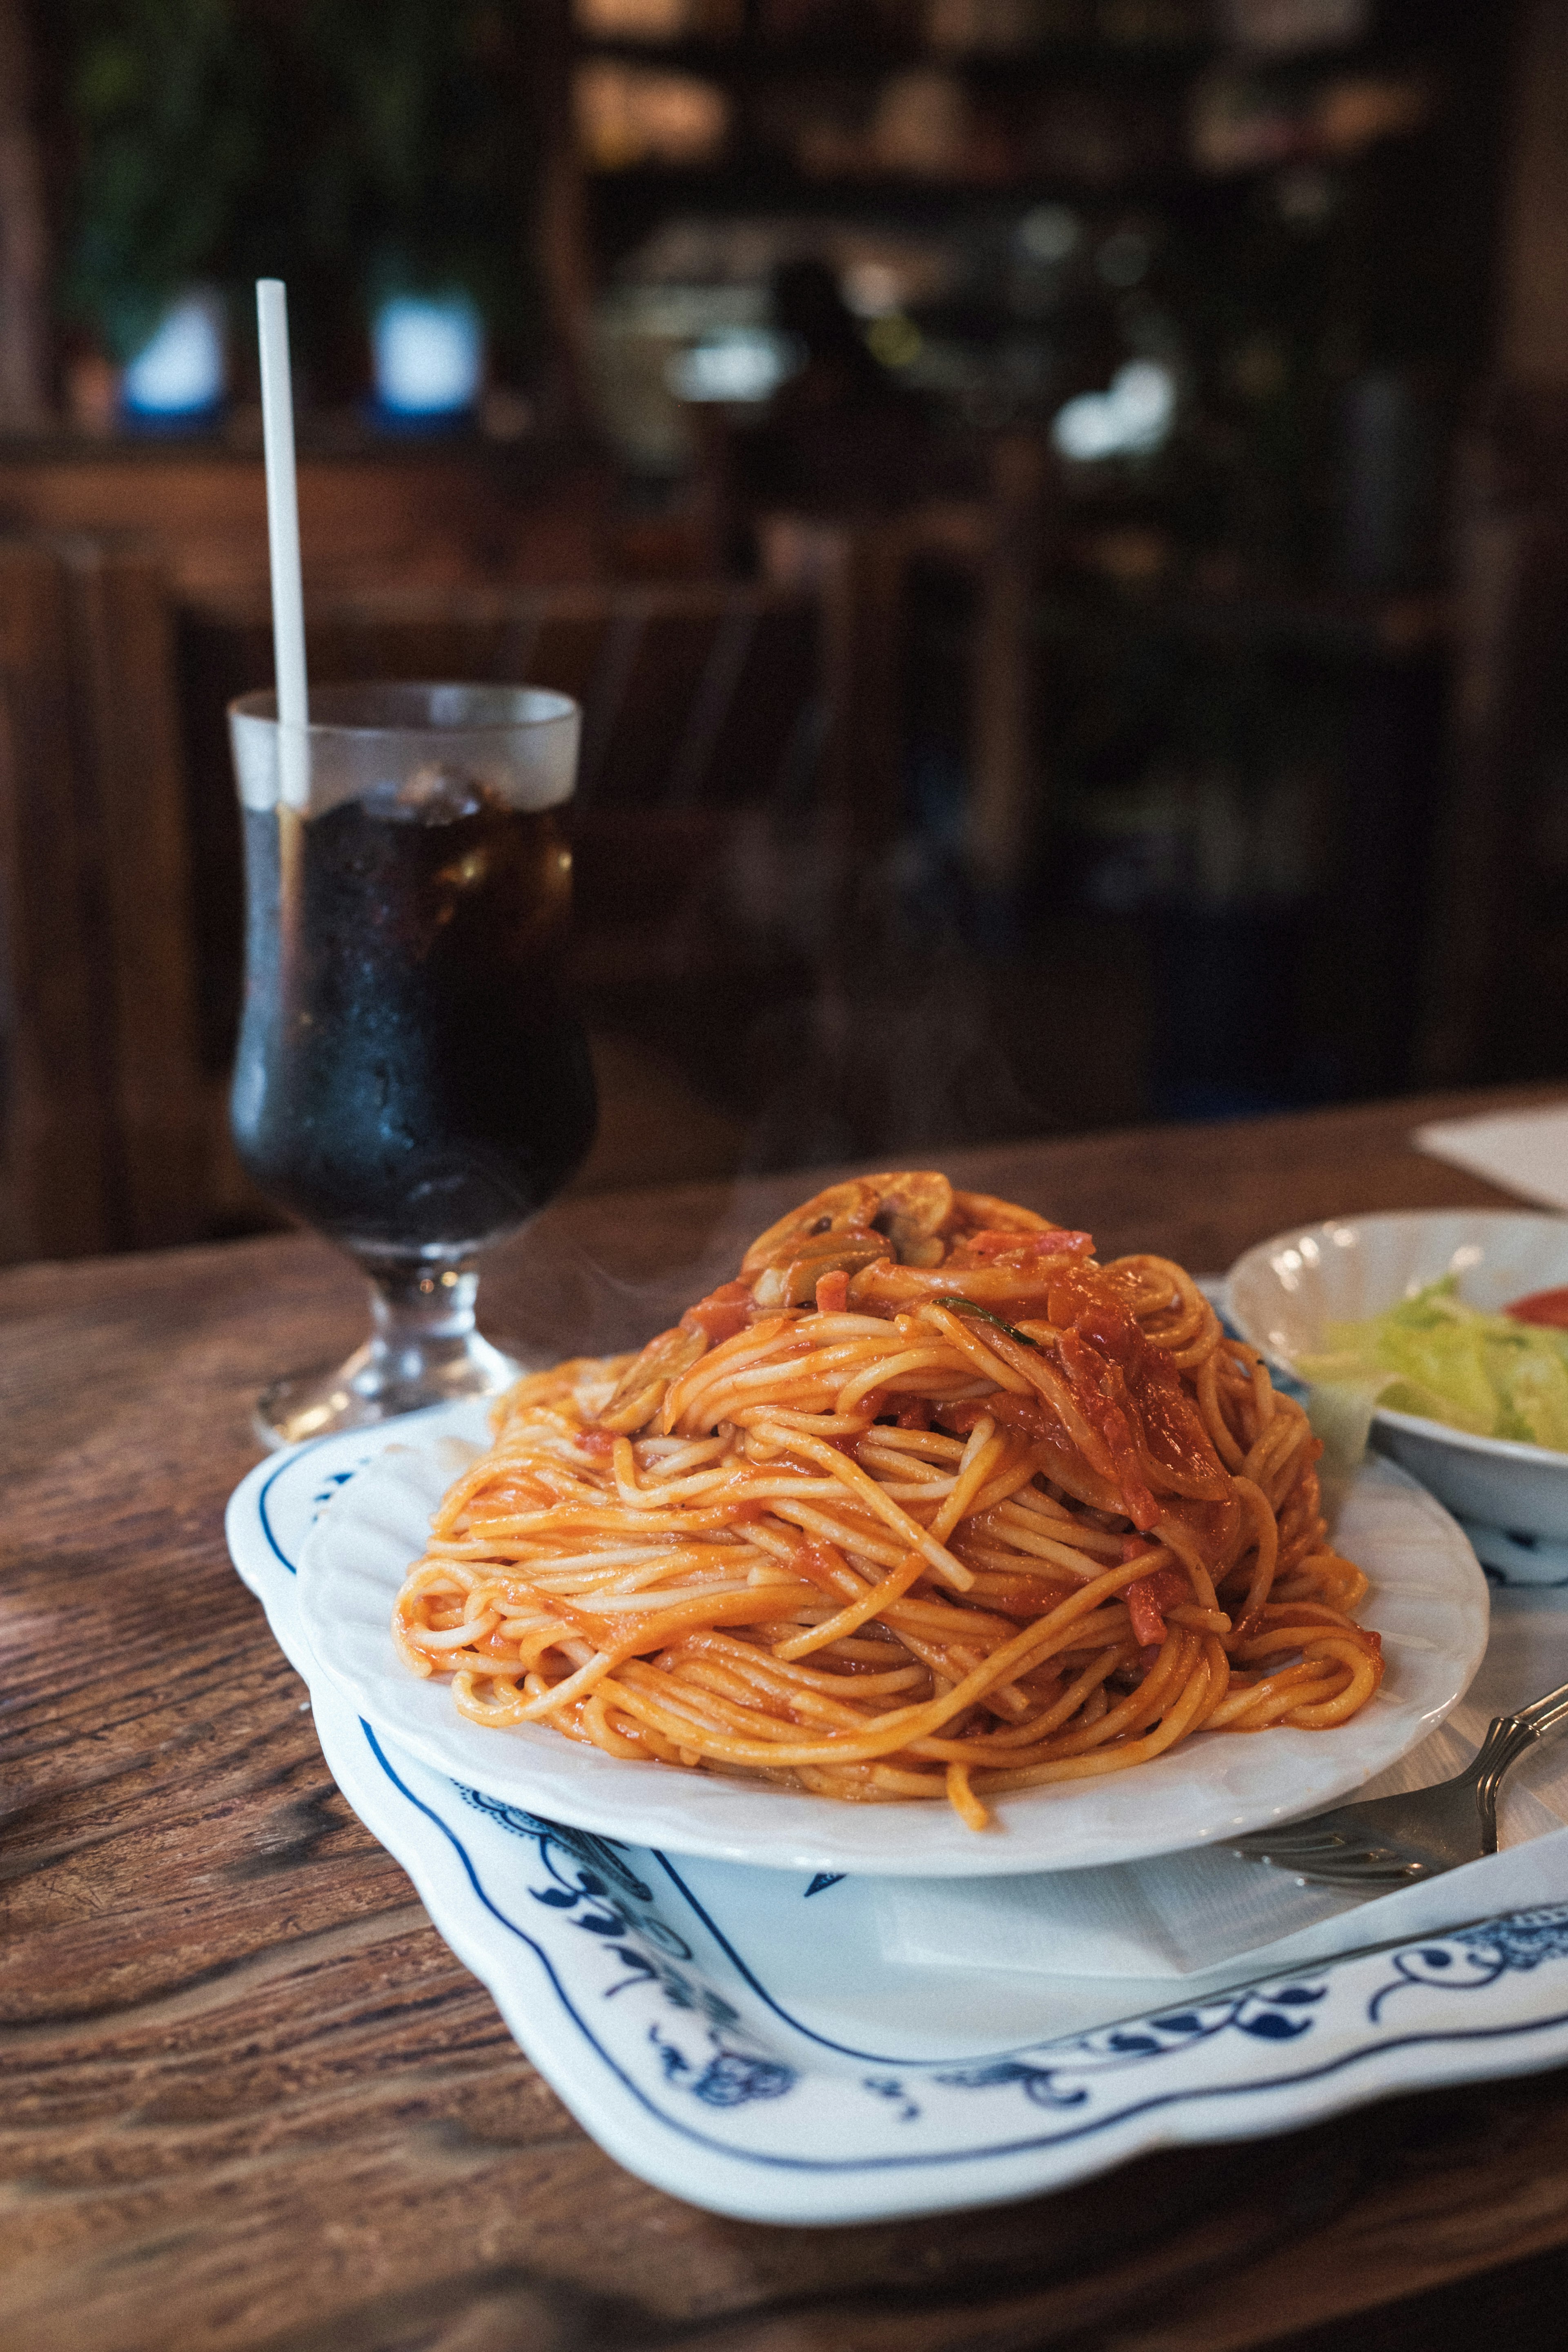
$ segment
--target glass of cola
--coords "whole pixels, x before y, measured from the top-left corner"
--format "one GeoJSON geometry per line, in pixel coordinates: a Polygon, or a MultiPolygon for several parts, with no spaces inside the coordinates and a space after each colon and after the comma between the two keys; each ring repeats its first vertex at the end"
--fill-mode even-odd
{"type": "Polygon", "coordinates": [[[265,1194],[353,1255],[371,1279],[372,1336],[345,1364],[277,1380],[257,1405],[258,1432],[276,1445],[507,1386],[522,1368],[477,1331],[475,1258],[550,1201],[583,1160],[595,1131],[595,1099],[586,1042],[563,995],[559,964],[570,912],[571,856],[559,819],[574,781],[581,712],[566,696],[522,687],[375,683],[316,688],[308,728],[281,728],[271,692],[244,696],[228,713],[245,830],[247,919],[245,1003],[230,1109],[240,1161],[265,1194]]]}

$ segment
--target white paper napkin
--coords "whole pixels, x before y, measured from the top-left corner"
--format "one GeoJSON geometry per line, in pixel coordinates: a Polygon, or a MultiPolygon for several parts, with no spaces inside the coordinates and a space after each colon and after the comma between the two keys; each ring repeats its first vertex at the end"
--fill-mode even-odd
{"type": "Polygon", "coordinates": [[[1426,1125],[1415,1130],[1411,1139],[1418,1150],[1460,1167],[1529,1199],[1560,1211],[1568,1210],[1568,1103],[1426,1125]]]}
{"type": "MultiPolygon", "coordinates": [[[[1548,1737],[1515,1768],[1504,1785],[1500,1811],[1501,1853],[1426,1884],[1373,1899],[1298,1884],[1289,1874],[1213,1847],[1107,1868],[999,1879],[874,1882],[871,1906],[883,1957],[909,1964],[1080,1977],[1186,1979],[1245,1959],[1266,1969],[1324,1958],[1335,1951],[1568,1895],[1568,1733],[1567,1729],[1548,1737]]],[[[1359,1792],[1367,1797],[1420,1788],[1463,1769],[1478,1748],[1489,1722],[1568,1681],[1568,1591],[1494,1591],[1491,1639],[1476,1682],[1447,1723],[1402,1762],[1359,1792]]]]}

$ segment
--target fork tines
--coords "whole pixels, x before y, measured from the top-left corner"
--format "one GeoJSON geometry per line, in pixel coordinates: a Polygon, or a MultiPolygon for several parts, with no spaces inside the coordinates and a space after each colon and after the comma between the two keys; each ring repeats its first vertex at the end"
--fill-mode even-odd
{"type": "Polygon", "coordinates": [[[1321,1884],[1357,1887],[1409,1884],[1437,1874],[1442,1865],[1411,1849],[1389,1843],[1370,1844],[1363,1834],[1358,1837],[1333,1829],[1322,1820],[1272,1832],[1258,1832],[1230,1841],[1231,1849],[1246,1859],[1266,1864],[1321,1884]]]}

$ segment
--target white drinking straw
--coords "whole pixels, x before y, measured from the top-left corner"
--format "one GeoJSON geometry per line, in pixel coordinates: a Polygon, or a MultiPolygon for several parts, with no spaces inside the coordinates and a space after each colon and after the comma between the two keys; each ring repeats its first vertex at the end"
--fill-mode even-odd
{"type": "Polygon", "coordinates": [[[282,280],[267,278],[257,281],[257,295],[278,715],[279,723],[279,789],[283,805],[302,811],[308,807],[310,785],[307,736],[309,711],[293,418],[286,294],[282,280]]]}

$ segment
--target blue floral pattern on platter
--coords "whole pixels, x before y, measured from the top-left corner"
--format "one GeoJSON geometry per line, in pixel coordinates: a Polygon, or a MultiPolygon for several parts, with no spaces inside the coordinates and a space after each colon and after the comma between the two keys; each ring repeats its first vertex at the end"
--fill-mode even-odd
{"type": "MultiPolygon", "coordinates": [[[[534,1900],[574,1916],[574,1925],[605,1940],[605,1948],[633,1971],[604,1990],[606,2000],[636,1981],[659,1985],[669,2006],[707,2018],[713,2053],[701,2067],[667,2039],[657,2023],[648,2029],[668,2082],[678,2082],[710,2105],[730,2106],[783,2095],[799,2084],[799,2071],[724,2044],[720,2032],[744,2033],[740,2015],[731,2003],[690,1973],[693,1948],[658,1916],[650,1886],[636,1876],[609,1840],[540,1818],[459,1786],[463,1801],[534,1843],[552,1884],[531,1890],[534,1900]]],[[[1233,2032],[1275,2046],[1309,2034],[1331,1988],[1327,1972],[1306,1980],[1247,1987],[1231,1996],[1109,2026],[1030,2053],[1011,2053],[960,2069],[923,2062],[941,2088],[961,2091],[1016,2089],[1036,2107],[1062,2110],[1084,2106],[1097,2078],[1137,2069],[1233,2032]]],[[[1504,1974],[1568,1958],[1568,1904],[1500,1918],[1391,1954],[1394,1975],[1366,2003],[1367,2021],[1374,2026],[1392,1994],[1415,1985],[1446,1991],[1485,1990],[1504,1974]]],[[[921,2114],[900,2076],[863,2077],[862,2088],[901,2104],[907,2121],[921,2114]]]]}
{"type": "MultiPolygon", "coordinates": [[[[1568,2059],[1568,1899],[1469,1925],[1068,2034],[934,2049],[882,2024],[876,1952],[855,1922],[856,1882],[681,1864],[537,1816],[458,1785],[385,1748],[318,1676],[312,1697],[325,1755],[351,1804],[411,1874],[440,1931],[490,1988],[512,2032],[584,2124],[623,2163],[676,2193],[727,2211],[777,2221],[870,2218],[1023,2195],[1079,2179],[1157,2144],[1289,2129],[1390,2090],[1542,2067],[1568,2059]],[[784,1945],[799,1947],[859,1990],[847,2008],[792,1996],[784,1945]],[[873,2021],[890,2046],[859,2047],[855,2021],[873,2021]],[[764,1917],[752,1898],[759,1879],[773,1880],[764,1917]]],[[[363,1433],[260,1465],[230,1507],[231,1549],[286,1650],[309,1680],[313,1664],[297,1620],[291,1556],[312,1516],[366,1455],[363,1433]]]]}
{"type": "Polygon", "coordinates": [[[710,2106],[729,2107],[787,2094],[799,2079],[795,2071],[752,2047],[734,2004],[692,1969],[693,1948],[658,1915],[650,1887],[626,1864],[616,1845],[591,1832],[547,1822],[455,1782],[458,1796],[474,1810],[535,1844],[550,1883],[529,1889],[532,1899],[600,1941],[601,1949],[626,1972],[603,1988],[601,1998],[609,2000],[635,1986],[658,1987],[667,2008],[702,2018],[708,2025],[708,2051],[696,2059],[655,2021],[647,2030],[665,2078],[710,2106]]]}
{"type": "MultiPolygon", "coordinates": [[[[1568,1961],[1568,1903],[1485,1923],[1389,1953],[1349,1958],[1307,1974],[1245,1986],[1225,1995],[958,2063],[920,2053],[900,2053],[894,2072],[852,2073],[804,2063],[778,2034],[844,2057],[886,2061],[888,2053],[850,2050],[773,1998],[765,2002],[773,2019],[748,2015],[744,1991],[767,1990],[666,1856],[616,1855],[621,1893],[582,1859],[586,1835],[484,1801],[485,1818],[533,1843],[546,1878],[527,1891],[557,1921],[588,1931],[604,1957],[624,1963],[630,1949],[643,1961],[629,1977],[604,1970],[595,1993],[605,2003],[635,1985],[650,2014],[641,2037],[663,2084],[723,2111],[804,2098],[805,2147],[795,2149],[774,2129],[763,2144],[731,2143],[733,2159],[837,2173],[899,2163],[980,2165],[1100,2137],[1112,2146],[1118,2133],[1147,2117],[1329,2079],[1381,2052],[1468,2037],[1427,2016],[1413,2032],[1390,2032],[1380,2013],[1390,1994],[1402,1988],[1447,1993],[1461,1980],[1477,1991],[1506,1976],[1568,1961]],[[855,2124],[857,2097],[888,2123],[931,2126],[948,2145],[892,2153],[855,2124]],[[959,2107],[973,2109],[973,2094],[1003,2094],[1001,2137],[977,2139],[959,2107]],[[679,1928],[656,1905],[650,1882],[658,1869],[689,1903],[679,1928]],[[726,1960],[742,1980],[720,1989],[726,1960]]],[[[1543,2023],[1568,2033],[1568,1973],[1555,1969],[1551,2015],[1489,2021],[1487,2032],[1531,2032],[1543,2023]]],[[[363,1725],[387,1776],[401,1786],[403,1771],[471,1803],[471,1794],[404,1762],[395,1767],[363,1725]]],[[[586,1990],[587,1969],[572,1970],[579,1990],[586,1990]]]]}
{"type": "Polygon", "coordinates": [[[1450,1992],[1484,1991],[1510,1971],[1532,1971],[1546,1962],[1568,1958],[1568,1906],[1558,1906],[1506,1916],[1458,1931],[1444,1940],[1415,1943],[1394,1956],[1394,1978],[1369,2003],[1369,2020],[1376,2024],[1384,2005],[1395,1994],[1414,1985],[1450,1992]]]}

